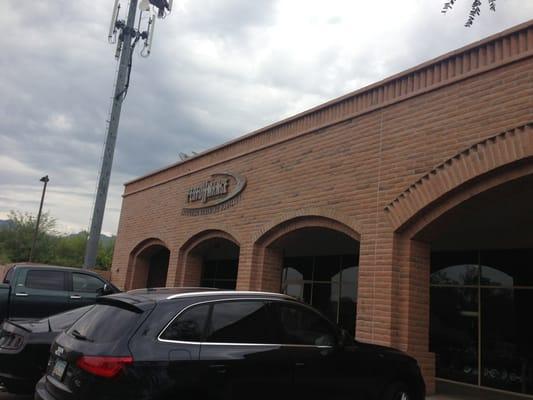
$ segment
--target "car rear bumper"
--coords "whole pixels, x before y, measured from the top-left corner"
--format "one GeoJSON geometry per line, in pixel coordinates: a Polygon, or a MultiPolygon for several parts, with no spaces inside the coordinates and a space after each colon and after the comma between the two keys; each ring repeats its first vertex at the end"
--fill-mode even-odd
{"type": "Polygon", "coordinates": [[[35,384],[38,378],[34,380],[27,377],[23,377],[3,372],[0,371],[0,382],[5,383],[22,384],[31,383],[35,384]]]}
{"type": "MultiPolygon", "coordinates": [[[[33,388],[43,374],[43,368],[38,365],[24,352],[17,354],[3,354],[6,352],[0,351],[0,382],[4,383],[8,388],[11,385],[21,387],[27,386],[33,388]]],[[[35,357],[40,357],[37,353],[35,357]]]]}
{"type": "Polygon", "coordinates": [[[34,400],[58,400],[51,395],[50,395],[46,389],[46,377],[42,377],[38,382],[35,389],[34,400]]]}
{"type": "Polygon", "coordinates": [[[21,377],[12,375],[5,373],[0,373],[0,386],[4,386],[9,392],[20,394],[18,393],[32,393],[37,379],[29,379],[25,377],[21,377]]]}

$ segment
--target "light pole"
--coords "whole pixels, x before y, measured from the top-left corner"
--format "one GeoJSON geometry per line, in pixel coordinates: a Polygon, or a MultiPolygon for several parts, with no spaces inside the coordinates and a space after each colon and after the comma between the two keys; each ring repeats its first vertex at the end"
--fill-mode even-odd
{"type": "Polygon", "coordinates": [[[37,239],[39,226],[42,210],[45,194],[48,181],[49,183],[49,179],[48,175],[41,177],[40,182],[44,182],[43,189],[37,219],[31,248],[30,249],[28,260],[30,263],[32,260],[33,254],[37,239]]]}
{"type": "Polygon", "coordinates": [[[156,17],[163,18],[171,12],[173,0],[140,0],[140,14],[137,25],[135,22],[138,0],[130,0],[126,20],[119,20],[120,7],[120,0],[115,0],[113,10],[108,38],[110,43],[117,43],[115,57],[120,60],[112,103],[110,118],[108,122],[106,141],[99,175],[99,179],[88,238],[85,253],[83,268],[90,269],[95,267],[96,260],[111,173],[115,145],[117,137],[119,123],[122,104],[129,89],[133,52],[139,40],[143,40],[144,44],[140,55],[146,57],[150,55],[156,17]],[[140,26],[143,21],[143,14],[148,15],[146,31],[141,31],[140,26]]]}

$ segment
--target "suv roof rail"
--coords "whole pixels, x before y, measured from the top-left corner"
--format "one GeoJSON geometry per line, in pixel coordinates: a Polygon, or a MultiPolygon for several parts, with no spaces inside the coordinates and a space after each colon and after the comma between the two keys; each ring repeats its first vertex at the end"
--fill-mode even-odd
{"type": "Polygon", "coordinates": [[[290,299],[294,300],[294,298],[288,295],[279,293],[272,292],[250,291],[221,290],[216,290],[202,291],[204,290],[196,292],[190,292],[174,294],[166,298],[168,300],[179,298],[193,297],[198,296],[205,296],[232,295],[257,295],[277,297],[286,299],[290,299]]]}
{"type": "Polygon", "coordinates": [[[217,291],[221,289],[202,287],[151,287],[149,288],[141,288],[129,290],[128,289],[127,293],[143,293],[166,292],[187,291],[191,291],[195,290],[200,291],[217,291]]]}

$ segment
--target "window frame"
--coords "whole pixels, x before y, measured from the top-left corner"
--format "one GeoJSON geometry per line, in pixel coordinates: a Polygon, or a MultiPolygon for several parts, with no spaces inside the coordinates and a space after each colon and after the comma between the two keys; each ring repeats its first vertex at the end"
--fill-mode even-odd
{"type": "MultiPolygon", "coordinates": [[[[301,309],[313,314],[318,318],[324,322],[326,326],[328,326],[331,332],[335,342],[335,345],[323,345],[301,344],[296,344],[284,343],[280,345],[287,347],[301,347],[324,348],[332,348],[338,345],[341,331],[341,329],[322,313],[311,306],[305,303],[291,302],[278,302],[278,306],[283,305],[297,309],[301,309]]],[[[284,339],[283,325],[281,319],[281,314],[278,314],[275,321],[278,330],[282,330],[279,333],[281,341],[284,339]]]]}
{"type": "Polygon", "coordinates": [[[32,290],[52,292],[68,292],[68,280],[66,271],[52,269],[38,268],[32,268],[25,271],[23,287],[26,289],[32,290]],[[62,288],[60,289],[56,288],[52,289],[46,288],[38,288],[27,285],[29,276],[33,271],[38,273],[42,272],[49,273],[57,273],[63,275],[62,284],[62,288]]]}
{"type": "MultiPolygon", "coordinates": [[[[327,323],[330,327],[335,336],[336,345],[338,344],[340,330],[323,315],[319,312],[307,304],[279,299],[264,297],[236,297],[234,298],[228,298],[195,302],[185,307],[176,314],[160,331],[157,336],[157,341],[165,343],[183,344],[207,346],[240,346],[247,347],[251,346],[260,347],[293,347],[326,349],[330,349],[336,346],[325,345],[286,344],[280,343],[249,343],[229,342],[223,343],[205,341],[207,329],[210,324],[215,303],[238,301],[262,301],[271,305],[275,303],[292,305],[302,307],[309,310],[327,323]],[[201,341],[188,341],[164,339],[161,337],[170,325],[185,312],[193,307],[205,304],[210,305],[201,341]]],[[[276,334],[279,334],[280,324],[279,316],[274,315],[271,306],[269,312],[275,326],[276,334]]]]}
{"type": "MultiPolygon", "coordinates": [[[[313,300],[315,293],[315,288],[320,285],[329,285],[331,289],[336,285],[338,289],[338,295],[335,300],[337,304],[334,318],[325,317],[330,321],[340,325],[342,323],[343,315],[341,311],[342,298],[344,285],[349,284],[353,284],[352,288],[355,288],[355,302],[356,306],[358,301],[359,281],[359,272],[360,268],[359,261],[360,255],[359,250],[355,253],[337,254],[332,254],[319,256],[315,255],[307,256],[297,256],[284,258],[281,275],[280,292],[289,295],[288,288],[291,285],[301,285],[299,297],[292,295],[302,302],[313,307],[313,300]],[[334,257],[338,258],[338,272],[339,278],[337,283],[333,279],[327,280],[316,279],[317,259],[322,257],[334,257]],[[309,277],[300,279],[291,278],[287,277],[289,268],[286,264],[285,259],[295,260],[294,259],[311,259],[311,272],[309,277]],[[356,268],[356,276],[354,281],[344,279],[344,275],[349,268],[356,268]],[[310,293],[309,302],[305,301],[305,288],[308,284],[310,293]],[[346,264],[351,266],[345,267],[345,259],[355,258],[355,262],[354,266],[349,260],[346,264]]],[[[355,327],[355,323],[353,327],[345,327],[345,329],[350,331],[355,327]]],[[[355,320],[357,320],[357,314],[355,311],[355,320]]]]}
{"type": "Polygon", "coordinates": [[[6,272],[3,279],[2,283],[5,284],[9,284],[13,283],[11,281],[14,274],[15,268],[15,266],[11,266],[6,272]]]}
{"type": "Polygon", "coordinates": [[[200,303],[194,303],[185,307],[169,321],[159,333],[156,339],[161,342],[173,343],[192,344],[199,344],[203,343],[205,338],[208,324],[210,320],[213,308],[212,305],[205,302],[200,303]],[[182,316],[192,309],[206,305],[208,306],[206,319],[200,335],[200,341],[191,341],[171,339],[166,339],[162,338],[162,337],[172,324],[182,316]]]}
{"type": "Polygon", "coordinates": [[[74,287],[74,275],[79,275],[88,276],[100,281],[102,284],[101,288],[103,289],[107,282],[103,279],[97,276],[90,274],[82,272],[74,272],[74,271],[70,273],[70,287],[72,292],[76,292],[94,294],[98,294],[99,292],[98,290],[94,291],[82,290],[76,290],[74,287]]]}
{"type": "MultiPolygon", "coordinates": [[[[225,345],[225,344],[236,345],[254,345],[277,346],[278,344],[273,341],[275,343],[253,342],[248,343],[244,342],[225,342],[207,341],[207,335],[210,333],[208,329],[212,328],[212,320],[214,313],[216,309],[216,304],[225,303],[234,303],[249,302],[256,303],[260,302],[265,304],[263,305],[267,307],[267,317],[270,323],[275,324],[275,318],[272,314],[271,300],[267,299],[225,299],[214,303],[211,305],[204,330],[203,340],[202,344],[225,345]]],[[[272,331],[275,337],[278,333],[277,331],[275,328],[272,331]]]]}

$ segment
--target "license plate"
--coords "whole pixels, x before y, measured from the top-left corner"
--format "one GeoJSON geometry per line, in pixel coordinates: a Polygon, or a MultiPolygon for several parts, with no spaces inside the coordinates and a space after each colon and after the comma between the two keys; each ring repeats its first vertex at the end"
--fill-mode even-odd
{"type": "Polygon", "coordinates": [[[65,370],[67,366],[67,362],[63,360],[59,359],[57,359],[54,366],[52,370],[52,376],[61,381],[63,377],[65,370]]]}

